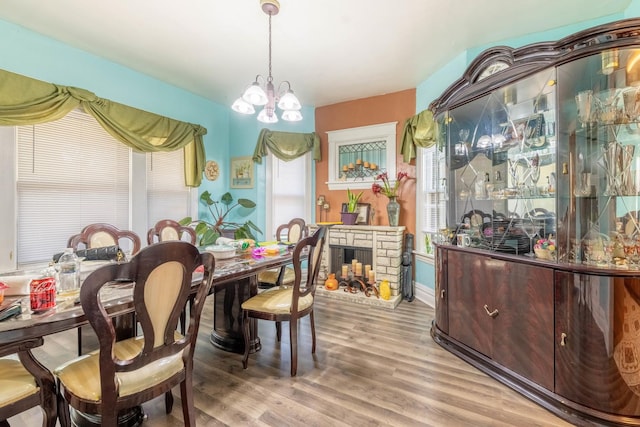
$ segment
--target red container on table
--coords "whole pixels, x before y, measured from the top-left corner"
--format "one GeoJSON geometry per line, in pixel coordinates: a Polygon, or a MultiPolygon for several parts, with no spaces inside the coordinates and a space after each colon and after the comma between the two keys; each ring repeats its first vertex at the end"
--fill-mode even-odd
{"type": "Polygon", "coordinates": [[[31,280],[30,285],[30,300],[31,310],[36,311],[41,311],[55,307],[56,303],[56,282],[54,277],[46,277],[44,278],[31,280]]]}

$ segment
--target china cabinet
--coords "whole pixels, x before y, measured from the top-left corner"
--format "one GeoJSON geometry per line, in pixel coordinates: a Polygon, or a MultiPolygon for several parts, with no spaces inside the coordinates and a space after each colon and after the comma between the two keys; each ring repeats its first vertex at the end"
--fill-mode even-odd
{"type": "Polygon", "coordinates": [[[441,230],[436,249],[436,315],[431,334],[440,345],[557,414],[577,424],[640,425],[640,99],[640,19],[628,19],[585,30],[555,42],[538,43],[515,49],[502,46],[487,50],[477,57],[458,80],[430,105],[438,125],[438,139],[446,161],[445,174],[439,177],[447,199],[446,228],[441,230]]]}

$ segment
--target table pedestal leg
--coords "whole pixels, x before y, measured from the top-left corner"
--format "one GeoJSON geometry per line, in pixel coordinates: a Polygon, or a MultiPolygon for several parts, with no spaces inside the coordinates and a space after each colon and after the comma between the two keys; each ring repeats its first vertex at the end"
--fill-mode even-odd
{"type": "MultiPolygon", "coordinates": [[[[210,338],[211,343],[215,346],[223,350],[241,354],[244,354],[244,342],[241,323],[242,315],[241,304],[250,297],[257,294],[257,277],[251,277],[224,285],[215,287],[214,294],[214,326],[210,338]]],[[[250,354],[261,349],[260,339],[257,335],[257,321],[254,319],[250,319],[250,354]]]]}
{"type": "MultiPolygon", "coordinates": [[[[142,425],[144,418],[144,414],[141,406],[121,411],[118,417],[118,427],[136,427],[142,425]]],[[[101,417],[98,415],[83,413],[70,408],[71,421],[73,426],[82,427],[88,427],[101,426],[101,417]]]]}

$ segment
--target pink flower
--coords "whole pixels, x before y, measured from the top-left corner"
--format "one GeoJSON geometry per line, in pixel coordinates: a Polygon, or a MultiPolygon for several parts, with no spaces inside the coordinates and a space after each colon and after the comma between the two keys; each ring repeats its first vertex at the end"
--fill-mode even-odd
{"type": "Polygon", "coordinates": [[[398,191],[400,186],[404,179],[409,179],[408,173],[404,172],[398,172],[397,178],[393,184],[390,181],[387,173],[383,172],[376,176],[376,180],[382,180],[382,185],[376,182],[372,183],[372,192],[376,195],[382,194],[390,198],[398,197],[398,191]]]}

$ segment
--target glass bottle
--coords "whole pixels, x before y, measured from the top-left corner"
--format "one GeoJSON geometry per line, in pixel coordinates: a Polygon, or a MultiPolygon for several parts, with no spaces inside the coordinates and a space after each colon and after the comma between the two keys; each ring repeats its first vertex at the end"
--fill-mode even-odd
{"type": "Polygon", "coordinates": [[[80,263],[79,259],[73,250],[73,248],[66,248],[64,252],[58,261],[58,294],[72,293],[80,288],[80,263]]]}

